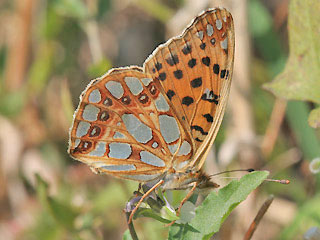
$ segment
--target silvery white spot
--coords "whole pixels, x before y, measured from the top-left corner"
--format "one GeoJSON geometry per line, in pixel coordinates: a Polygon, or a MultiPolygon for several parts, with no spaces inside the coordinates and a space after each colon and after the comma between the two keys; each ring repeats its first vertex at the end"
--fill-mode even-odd
{"type": "Polygon", "coordinates": [[[138,142],[142,143],[146,143],[153,138],[151,128],[146,125],[140,121],[137,117],[132,114],[123,114],[122,117],[122,119],[128,131],[138,142]]]}
{"type": "Polygon", "coordinates": [[[158,98],[155,100],[155,104],[158,111],[163,112],[169,111],[170,108],[167,102],[162,94],[159,94],[158,98]]]}
{"type": "Polygon", "coordinates": [[[215,38],[212,38],[210,41],[212,45],[215,45],[215,41],[216,42],[215,38]]]}
{"type": "Polygon", "coordinates": [[[105,165],[100,167],[102,168],[109,171],[131,171],[136,170],[136,169],[135,165],[131,164],[125,164],[121,165],[105,165]]]}
{"type": "Polygon", "coordinates": [[[116,98],[119,99],[123,96],[124,92],[124,90],[121,84],[121,83],[114,81],[108,81],[105,85],[105,86],[110,93],[116,98]]]}
{"type": "Polygon", "coordinates": [[[90,128],[90,123],[82,121],[80,122],[79,123],[77,127],[76,136],[79,138],[85,136],[88,132],[88,131],[90,128]]]}
{"type": "Polygon", "coordinates": [[[186,141],[184,141],[181,145],[179,151],[177,155],[179,156],[184,155],[188,155],[191,151],[191,145],[186,141]]]}
{"type": "Polygon", "coordinates": [[[151,181],[151,180],[155,179],[161,175],[159,174],[153,174],[151,175],[142,174],[138,175],[120,175],[124,178],[140,181],[145,182],[151,181]]]}
{"type": "Polygon", "coordinates": [[[170,149],[171,154],[173,154],[177,151],[179,143],[178,145],[178,143],[176,144],[168,145],[169,151],[170,149]]]}
{"type": "Polygon", "coordinates": [[[143,90],[143,87],[141,83],[138,78],[134,77],[125,77],[124,79],[126,83],[126,84],[130,90],[132,94],[136,96],[140,94],[143,90]]]}
{"type": "Polygon", "coordinates": [[[227,19],[224,15],[223,20],[225,22],[227,22],[227,19]]]}
{"type": "Polygon", "coordinates": [[[152,147],[154,148],[156,148],[160,145],[156,142],[153,142],[152,147]]]}
{"type": "Polygon", "coordinates": [[[216,19],[216,26],[218,30],[221,30],[222,28],[222,23],[220,19],[216,19]]]}
{"type": "Polygon", "coordinates": [[[141,151],[140,153],[141,161],[150,165],[158,167],[164,167],[165,165],[164,161],[158,157],[151,153],[147,151],[141,151]]]}
{"type": "Polygon", "coordinates": [[[160,131],[164,139],[167,143],[170,143],[175,141],[180,137],[180,133],[179,128],[177,122],[175,118],[167,115],[160,115],[159,118],[160,127],[160,131]]]}
{"type": "Polygon", "coordinates": [[[78,147],[81,141],[80,139],[76,139],[74,142],[74,148],[78,147]]]}
{"type": "Polygon", "coordinates": [[[95,149],[88,154],[91,156],[101,157],[104,156],[104,155],[106,151],[106,143],[104,142],[98,142],[98,144],[97,144],[95,149]]]}
{"type": "Polygon", "coordinates": [[[119,122],[115,125],[120,126],[121,126],[121,122],[119,122]]]}
{"type": "Polygon", "coordinates": [[[214,31],[213,26],[211,24],[207,24],[207,34],[209,37],[213,35],[214,31]]]}
{"type": "Polygon", "coordinates": [[[150,78],[142,78],[141,80],[145,86],[147,86],[151,83],[152,79],[150,78]]]}
{"type": "Polygon", "coordinates": [[[97,89],[93,90],[89,95],[89,98],[88,99],[90,103],[97,103],[101,101],[101,94],[99,90],[97,89]]]}
{"type": "Polygon", "coordinates": [[[121,143],[113,142],[109,144],[109,149],[110,151],[108,155],[110,158],[125,159],[126,159],[131,155],[132,151],[131,147],[130,145],[126,143],[121,143]]]}
{"type": "Polygon", "coordinates": [[[177,171],[183,169],[186,165],[187,167],[187,165],[189,162],[189,160],[185,161],[179,163],[175,166],[174,167],[175,171],[176,169],[177,171]]]}
{"type": "Polygon", "coordinates": [[[96,121],[98,116],[98,114],[100,111],[100,109],[90,104],[86,105],[83,111],[82,116],[84,120],[89,121],[96,121]]]}
{"type": "Polygon", "coordinates": [[[115,139],[125,139],[125,136],[121,133],[117,131],[116,131],[113,137],[115,139]]]}
{"type": "Polygon", "coordinates": [[[203,31],[199,31],[196,33],[197,35],[200,39],[201,40],[203,40],[203,35],[204,37],[203,31]]]}
{"type": "Polygon", "coordinates": [[[228,47],[228,38],[226,37],[222,42],[220,42],[222,50],[223,49],[227,49],[228,47]]]}

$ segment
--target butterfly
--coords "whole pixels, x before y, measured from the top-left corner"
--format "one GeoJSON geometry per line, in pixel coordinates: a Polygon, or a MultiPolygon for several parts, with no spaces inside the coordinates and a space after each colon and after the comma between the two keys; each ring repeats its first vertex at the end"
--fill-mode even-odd
{"type": "MultiPolygon", "coordinates": [[[[159,186],[164,190],[171,189],[191,189],[181,204],[182,205],[196,188],[210,188],[217,187],[201,169],[218,132],[225,110],[231,84],[234,56],[235,42],[233,20],[231,14],[223,8],[208,9],[196,17],[180,36],[172,38],[165,43],[156,48],[144,63],[142,68],[137,66],[111,69],[102,77],[92,80],[80,96],[80,102],[75,112],[70,132],[68,152],[73,158],[89,165],[94,172],[108,174],[119,178],[133,180],[143,183],[152,183],[153,187],[148,191],[146,195],[159,186]]],[[[129,218],[131,222],[134,211],[129,218]]]]}

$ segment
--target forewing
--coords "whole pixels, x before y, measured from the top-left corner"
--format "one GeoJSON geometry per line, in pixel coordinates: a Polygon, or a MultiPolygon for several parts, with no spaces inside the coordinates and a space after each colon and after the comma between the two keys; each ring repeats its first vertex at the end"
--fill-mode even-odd
{"type": "Polygon", "coordinates": [[[128,179],[144,182],[152,180],[158,177],[171,167],[173,158],[179,159],[180,162],[190,158],[194,153],[191,145],[192,140],[184,130],[161,86],[151,78],[151,75],[143,73],[141,69],[136,67],[114,69],[101,78],[92,81],[80,97],[80,102],[74,116],[73,125],[70,131],[69,153],[74,158],[87,164],[97,171],[128,179]]]}
{"type": "Polygon", "coordinates": [[[144,69],[148,73],[162,85],[166,94],[173,104],[182,124],[187,131],[192,133],[193,144],[197,150],[196,154],[193,158],[197,163],[198,167],[200,168],[204,160],[207,150],[212,144],[219,128],[224,112],[230,88],[234,54],[234,33],[233,22],[231,14],[224,9],[213,9],[205,12],[196,18],[189,27],[188,26],[181,36],[172,39],[157,48],[144,64],[144,69]]]}

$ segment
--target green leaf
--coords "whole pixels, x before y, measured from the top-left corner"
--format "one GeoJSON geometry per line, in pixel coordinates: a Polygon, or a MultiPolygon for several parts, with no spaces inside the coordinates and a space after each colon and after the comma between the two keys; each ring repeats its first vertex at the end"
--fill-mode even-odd
{"type": "Polygon", "coordinates": [[[315,108],[317,109],[313,109],[310,114],[308,120],[309,125],[314,128],[319,128],[320,126],[320,108],[315,108]]]}
{"type": "Polygon", "coordinates": [[[128,229],[124,232],[123,237],[122,239],[125,240],[132,240],[132,238],[128,229]]]}
{"type": "Polygon", "coordinates": [[[260,172],[254,172],[246,175],[238,181],[233,181],[219,191],[218,194],[215,192],[211,192],[201,205],[196,210],[196,216],[192,220],[190,224],[186,224],[180,225],[176,224],[169,228],[169,239],[209,239],[214,233],[218,232],[224,220],[239,203],[245,200],[250,193],[262,183],[269,173],[265,170],[260,172]]]}
{"type": "Polygon", "coordinates": [[[307,1],[303,0],[290,0],[288,25],[289,33],[289,40],[290,54],[284,71],[273,80],[273,82],[267,84],[264,86],[278,96],[288,99],[314,101],[312,102],[320,103],[320,83],[319,79],[320,71],[320,23],[320,0],[314,0],[307,1]]]}
{"type": "Polygon", "coordinates": [[[37,194],[40,201],[45,210],[49,213],[47,214],[52,217],[56,223],[57,224],[61,227],[70,231],[74,231],[74,224],[75,218],[80,214],[73,208],[67,203],[59,201],[56,199],[48,195],[48,184],[39,176],[41,175],[36,175],[37,181],[37,194]]]}

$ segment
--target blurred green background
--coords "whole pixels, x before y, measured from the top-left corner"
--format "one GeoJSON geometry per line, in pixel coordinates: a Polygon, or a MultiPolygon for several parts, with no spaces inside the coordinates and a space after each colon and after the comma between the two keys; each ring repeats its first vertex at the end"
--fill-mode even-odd
{"type": "MultiPolygon", "coordinates": [[[[1,0],[0,5],[0,218],[0,239],[120,239],[127,226],[122,210],[138,183],[93,174],[88,167],[71,159],[66,152],[68,144],[68,131],[79,96],[91,79],[98,77],[111,68],[132,65],[141,65],[157,46],[173,36],[180,34],[183,28],[200,12],[208,7],[223,6],[230,10],[234,17],[236,32],[236,52],[234,82],[226,116],[217,138],[215,146],[206,163],[206,172],[213,173],[228,169],[245,168],[265,169],[271,171],[271,178],[290,179],[292,183],[287,186],[266,182],[230,216],[214,239],[238,239],[242,237],[264,200],[271,194],[275,194],[275,200],[252,239],[301,239],[310,227],[320,226],[320,203],[319,184],[320,154],[320,128],[312,128],[320,125],[320,111],[311,109],[319,108],[320,100],[320,38],[319,17],[320,7],[317,1],[282,0],[218,1],[156,0],[1,0]],[[266,88],[277,94],[273,95],[266,88]]],[[[141,239],[166,239],[168,229],[154,219],[140,218],[135,223],[137,232],[141,239]]],[[[220,177],[214,180],[222,185],[229,181],[220,177]]],[[[179,198],[185,193],[174,193],[174,198],[179,198]]]]}

